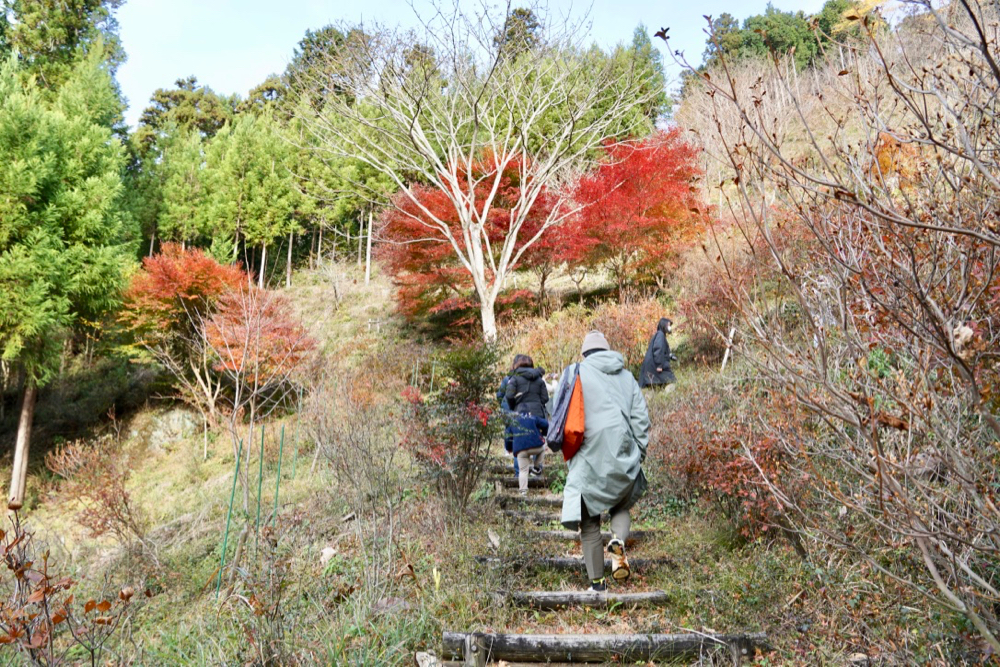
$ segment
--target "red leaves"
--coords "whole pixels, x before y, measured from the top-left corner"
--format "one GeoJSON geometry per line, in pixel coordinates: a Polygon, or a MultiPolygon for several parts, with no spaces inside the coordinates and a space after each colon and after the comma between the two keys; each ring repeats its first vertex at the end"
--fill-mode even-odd
{"type": "MultiPolygon", "coordinates": [[[[394,206],[384,213],[387,242],[380,251],[399,289],[397,296],[401,313],[412,319],[428,315],[435,315],[454,321],[479,308],[470,272],[461,263],[450,240],[449,235],[468,251],[458,211],[448,195],[436,188],[414,185],[408,194],[402,191],[395,196],[394,206]]],[[[494,261],[500,262],[501,247],[512,232],[511,225],[520,200],[519,161],[511,162],[499,177],[490,158],[485,157],[473,165],[471,177],[476,181],[470,193],[468,186],[468,174],[458,173],[456,179],[466,196],[475,202],[473,215],[483,222],[483,233],[490,243],[494,261]],[[498,188],[487,211],[484,204],[490,197],[496,182],[498,188]]],[[[552,210],[554,200],[543,188],[518,234],[514,252],[534,238],[552,210]]],[[[552,253],[540,246],[530,248],[522,258],[521,265],[526,266],[550,259],[552,253]]],[[[543,234],[539,243],[548,238],[543,234]]]]}
{"type": "Polygon", "coordinates": [[[695,240],[707,225],[707,218],[691,184],[700,175],[696,149],[683,141],[681,130],[676,128],[669,131],[659,132],[637,144],[621,144],[608,147],[606,164],[579,180],[576,192],[576,200],[585,207],[578,217],[579,234],[572,236],[571,254],[593,264],[607,263],[615,274],[620,286],[643,273],[654,276],[661,274],[668,259],[695,240]]]}
{"type": "Polygon", "coordinates": [[[220,295],[247,282],[247,275],[239,267],[223,265],[196,249],[185,250],[176,244],[163,244],[162,253],[143,259],[143,270],[136,273],[126,294],[126,305],[122,317],[128,328],[142,336],[158,338],[170,333],[185,331],[207,313],[220,295]]]}

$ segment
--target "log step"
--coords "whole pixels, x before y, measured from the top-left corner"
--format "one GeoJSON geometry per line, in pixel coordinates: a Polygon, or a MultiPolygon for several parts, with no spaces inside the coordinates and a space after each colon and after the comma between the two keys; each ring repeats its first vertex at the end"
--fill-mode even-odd
{"type": "Polygon", "coordinates": [[[542,525],[554,522],[559,522],[561,517],[559,513],[526,512],[517,510],[505,509],[501,512],[506,516],[514,519],[532,522],[539,525],[542,525]]]}
{"type": "Polygon", "coordinates": [[[647,662],[699,656],[713,649],[720,649],[730,654],[734,660],[753,655],[757,649],[770,650],[765,633],[728,635],[707,633],[703,634],[571,635],[529,635],[444,632],[443,637],[444,653],[447,658],[464,660],[468,665],[483,665],[489,661],[538,662],[647,662]]]}
{"type": "MultiPolygon", "coordinates": [[[[528,534],[538,539],[546,539],[569,540],[580,541],[580,534],[578,531],[562,530],[539,530],[529,532],[528,534]]],[[[660,532],[656,530],[631,530],[626,545],[645,540],[655,536],[660,532]]],[[[611,538],[611,533],[607,531],[602,531],[601,535],[605,545],[611,538]]]]}
{"type": "Polygon", "coordinates": [[[603,608],[615,605],[624,605],[629,607],[642,606],[666,606],[669,602],[669,595],[663,591],[655,591],[635,593],[625,593],[581,591],[525,591],[501,593],[503,596],[511,600],[515,605],[547,610],[569,607],[598,607],[603,608]]]}
{"type": "MultiPolygon", "coordinates": [[[[506,560],[499,558],[487,556],[475,556],[476,563],[490,567],[498,567],[505,564],[517,567],[548,567],[553,569],[570,570],[580,570],[585,569],[585,562],[582,558],[560,557],[543,557],[524,559],[512,559],[506,560]]],[[[664,558],[643,559],[639,558],[629,558],[630,567],[634,570],[640,570],[649,568],[664,567],[675,568],[676,564],[672,559],[664,558]]],[[[604,562],[605,569],[611,569],[611,562],[608,558],[604,562]]]]}
{"type": "MultiPolygon", "coordinates": [[[[519,488],[519,480],[515,477],[490,477],[489,481],[495,484],[499,484],[506,488],[510,488],[515,489],[519,488]]],[[[529,477],[528,484],[528,489],[533,489],[548,488],[551,480],[544,477],[529,477]]]]}
{"type": "Polygon", "coordinates": [[[524,496],[507,494],[499,495],[499,502],[501,507],[505,507],[510,504],[533,505],[548,507],[562,507],[563,501],[562,496],[548,495],[532,495],[524,496]]]}

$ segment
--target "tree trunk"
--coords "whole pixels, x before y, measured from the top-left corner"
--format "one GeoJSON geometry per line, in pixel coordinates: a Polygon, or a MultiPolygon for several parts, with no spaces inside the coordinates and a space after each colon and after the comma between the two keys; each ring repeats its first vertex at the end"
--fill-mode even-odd
{"type": "MultiPolygon", "coordinates": [[[[475,561],[483,566],[498,567],[504,566],[508,567],[515,566],[520,570],[525,568],[538,567],[562,570],[585,570],[586,564],[583,558],[563,557],[551,557],[519,558],[507,559],[489,556],[476,556],[475,561]]],[[[676,569],[676,565],[672,560],[665,558],[644,559],[640,558],[628,558],[632,570],[665,566],[676,569]]],[[[611,569],[611,559],[605,559],[604,564],[605,569],[611,569]]]]}
{"type": "Polygon", "coordinates": [[[493,300],[489,300],[481,299],[481,320],[484,339],[491,342],[496,340],[497,336],[497,327],[493,300]]]}
{"type": "Polygon", "coordinates": [[[35,406],[37,395],[37,387],[33,379],[26,377],[17,433],[8,508],[13,509],[20,509],[23,505],[25,490],[28,455],[35,406]]]}
{"type": "Polygon", "coordinates": [[[287,288],[291,286],[292,272],[292,262],[293,256],[292,249],[294,241],[294,232],[289,232],[288,248],[286,262],[286,282],[285,287],[287,288]]]}
{"type": "Polygon", "coordinates": [[[368,228],[367,232],[365,270],[365,283],[366,285],[370,283],[371,269],[372,243],[372,220],[373,214],[369,210],[368,228]]]}
{"type": "MultiPolygon", "coordinates": [[[[529,535],[537,539],[567,540],[580,541],[580,535],[579,531],[561,530],[541,530],[529,532],[529,535]]],[[[649,530],[631,530],[626,544],[628,545],[634,542],[643,541],[660,534],[658,530],[653,529],[649,530]]],[[[606,543],[612,539],[612,532],[605,531],[601,533],[602,540],[606,543]]]]}
{"type": "Polygon", "coordinates": [[[317,246],[317,259],[316,264],[319,268],[322,264],[323,257],[322,253],[323,245],[323,227],[320,225],[317,246]]]}
{"type": "Polygon", "coordinates": [[[357,254],[357,265],[359,268],[362,266],[363,256],[363,250],[364,228],[365,226],[364,221],[364,217],[362,216],[359,221],[358,251],[357,254]]]}
{"type": "Polygon", "coordinates": [[[155,243],[155,228],[151,235],[149,249],[148,256],[152,256],[154,251],[155,243]]]}
{"type": "Polygon", "coordinates": [[[259,288],[263,289],[264,285],[264,277],[266,266],[266,244],[262,243],[261,250],[261,256],[259,268],[258,283],[259,288]]]}

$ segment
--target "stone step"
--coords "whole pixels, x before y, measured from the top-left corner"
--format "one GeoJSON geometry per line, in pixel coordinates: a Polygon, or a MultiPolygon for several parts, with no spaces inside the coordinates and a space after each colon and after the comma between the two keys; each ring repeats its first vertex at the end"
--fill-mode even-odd
{"type": "MultiPolygon", "coordinates": [[[[490,477],[489,481],[504,488],[515,489],[519,489],[519,480],[515,477],[490,477]]],[[[528,489],[543,489],[549,487],[551,480],[545,477],[529,477],[528,484],[528,489]]]]}
{"type": "Polygon", "coordinates": [[[512,505],[526,505],[552,507],[562,507],[563,501],[562,496],[558,495],[532,495],[522,496],[514,494],[502,494],[498,496],[499,503],[502,508],[512,505]]]}
{"type": "Polygon", "coordinates": [[[629,593],[578,591],[514,591],[499,593],[499,595],[511,600],[515,605],[547,610],[568,607],[598,607],[603,608],[623,605],[628,607],[649,606],[664,606],[669,603],[669,595],[663,591],[656,591],[629,593]]]}

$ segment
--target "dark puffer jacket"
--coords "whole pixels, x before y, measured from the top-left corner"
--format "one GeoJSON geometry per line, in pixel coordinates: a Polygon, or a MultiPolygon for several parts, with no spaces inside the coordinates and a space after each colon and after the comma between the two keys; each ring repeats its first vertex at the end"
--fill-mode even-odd
{"type": "Polygon", "coordinates": [[[548,392],[544,380],[544,370],[539,368],[517,368],[511,375],[507,385],[505,396],[512,411],[522,413],[526,413],[542,418],[546,417],[545,406],[548,401],[548,392]]]}
{"type": "Polygon", "coordinates": [[[663,332],[658,330],[651,340],[645,357],[640,370],[639,387],[666,385],[676,382],[676,378],[670,366],[671,354],[669,345],[663,332]],[[663,370],[657,372],[658,368],[663,370]]]}
{"type": "Polygon", "coordinates": [[[511,416],[507,431],[507,437],[505,441],[505,448],[515,456],[522,451],[544,446],[544,437],[547,433],[549,423],[543,418],[525,413],[520,413],[511,416]]]}

